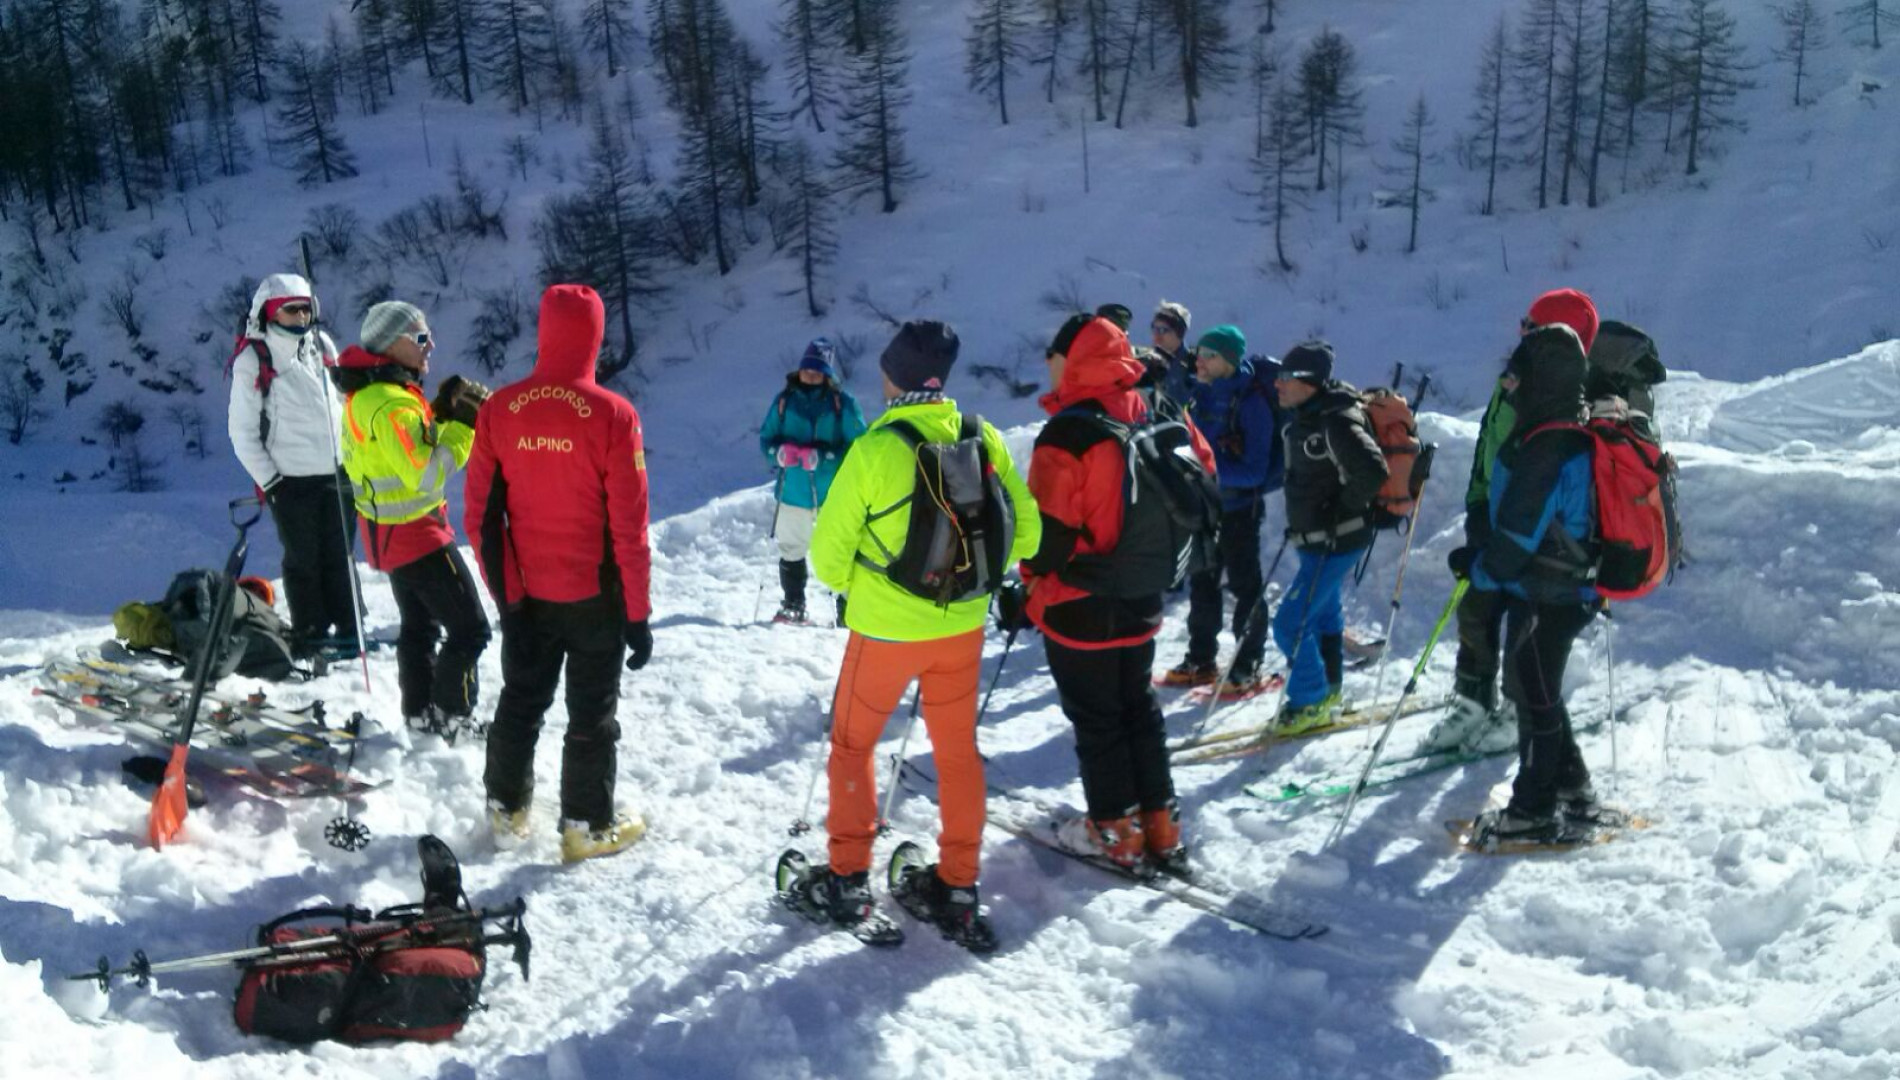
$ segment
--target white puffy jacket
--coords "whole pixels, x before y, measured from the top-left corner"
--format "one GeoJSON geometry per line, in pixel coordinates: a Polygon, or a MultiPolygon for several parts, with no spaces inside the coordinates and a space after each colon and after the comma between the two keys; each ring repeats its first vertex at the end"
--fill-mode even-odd
{"type": "Polygon", "coordinates": [[[263,321],[263,307],[269,299],[313,296],[309,283],[297,274],[276,274],[265,278],[254,294],[245,333],[248,339],[266,344],[276,373],[267,394],[258,387],[259,360],[248,341],[232,362],[228,431],[238,458],[259,487],[268,489],[280,478],[334,474],[339,463],[337,425],[342,404],[325,367],[334,363],[338,350],[328,335],[315,328],[300,336],[263,321]]]}

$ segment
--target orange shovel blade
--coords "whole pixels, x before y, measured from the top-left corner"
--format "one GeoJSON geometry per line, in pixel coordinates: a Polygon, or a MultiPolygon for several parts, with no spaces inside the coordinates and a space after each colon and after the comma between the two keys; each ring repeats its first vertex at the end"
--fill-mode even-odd
{"type": "Polygon", "coordinates": [[[188,809],[185,786],[185,765],[189,747],[186,743],[174,746],[162,780],[152,802],[148,824],[148,836],[154,849],[160,849],[181,831],[188,809]]]}

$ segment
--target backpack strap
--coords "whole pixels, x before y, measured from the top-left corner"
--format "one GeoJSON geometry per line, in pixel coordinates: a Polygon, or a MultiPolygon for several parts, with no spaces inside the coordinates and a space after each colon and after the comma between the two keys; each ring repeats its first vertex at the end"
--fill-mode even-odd
{"type": "MultiPolygon", "coordinates": [[[[885,429],[901,438],[912,451],[913,456],[927,440],[914,424],[905,420],[896,420],[884,425],[885,429]]],[[[857,563],[880,574],[888,573],[890,564],[897,556],[877,536],[874,530],[866,529],[867,534],[878,548],[884,560],[884,565],[877,564],[861,553],[857,555],[857,563]]],[[[908,507],[914,500],[914,480],[913,490],[887,508],[870,513],[866,519],[866,526],[908,507]]]]}

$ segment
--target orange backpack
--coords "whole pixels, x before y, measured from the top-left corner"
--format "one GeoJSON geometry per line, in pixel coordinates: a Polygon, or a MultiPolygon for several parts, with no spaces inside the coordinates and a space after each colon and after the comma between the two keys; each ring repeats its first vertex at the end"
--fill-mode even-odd
{"type": "Polygon", "coordinates": [[[1410,517],[1429,471],[1432,448],[1420,443],[1415,415],[1402,394],[1387,388],[1375,388],[1361,393],[1362,408],[1376,442],[1384,454],[1388,470],[1388,478],[1373,500],[1377,527],[1394,527],[1410,517]]]}
{"type": "Polygon", "coordinates": [[[1680,528],[1676,509],[1675,460],[1626,418],[1596,416],[1584,424],[1558,422],[1540,426],[1531,433],[1553,428],[1580,430],[1592,437],[1592,473],[1599,561],[1595,587],[1608,600],[1627,600],[1645,596],[1666,580],[1681,560],[1680,528]]]}

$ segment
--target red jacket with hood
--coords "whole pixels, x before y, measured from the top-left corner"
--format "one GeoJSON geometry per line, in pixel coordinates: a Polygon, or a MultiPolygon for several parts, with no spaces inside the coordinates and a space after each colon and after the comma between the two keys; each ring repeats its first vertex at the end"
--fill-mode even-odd
{"type": "MultiPolygon", "coordinates": [[[[1161,626],[1162,596],[1129,600],[1096,596],[1059,579],[1055,574],[1076,555],[1109,553],[1115,548],[1122,528],[1127,465],[1119,444],[1113,439],[1100,441],[1078,454],[1050,440],[1047,426],[1035,445],[1027,483],[1042,512],[1044,539],[1036,556],[1021,565],[1029,590],[1028,615],[1050,639],[1076,649],[1108,649],[1140,644],[1154,637],[1161,626]]],[[[1145,421],[1149,411],[1145,400],[1134,388],[1145,372],[1122,331],[1106,319],[1096,317],[1079,332],[1070,347],[1059,385],[1039,402],[1052,415],[1085,401],[1096,401],[1110,417],[1130,424],[1145,421]]],[[[1211,473],[1215,467],[1212,450],[1191,421],[1187,421],[1196,454],[1211,473]]]]}
{"type": "Polygon", "coordinates": [[[504,612],[526,597],[569,604],[619,590],[627,621],[647,621],[651,612],[648,490],[640,420],[632,404],[595,382],[597,355],[603,338],[604,309],[598,294],[584,285],[554,285],[545,292],[540,307],[538,360],[531,377],[499,389],[479,412],[474,448],[467,467],[464,528],[477,549],[487,586],[504,612]]]}

